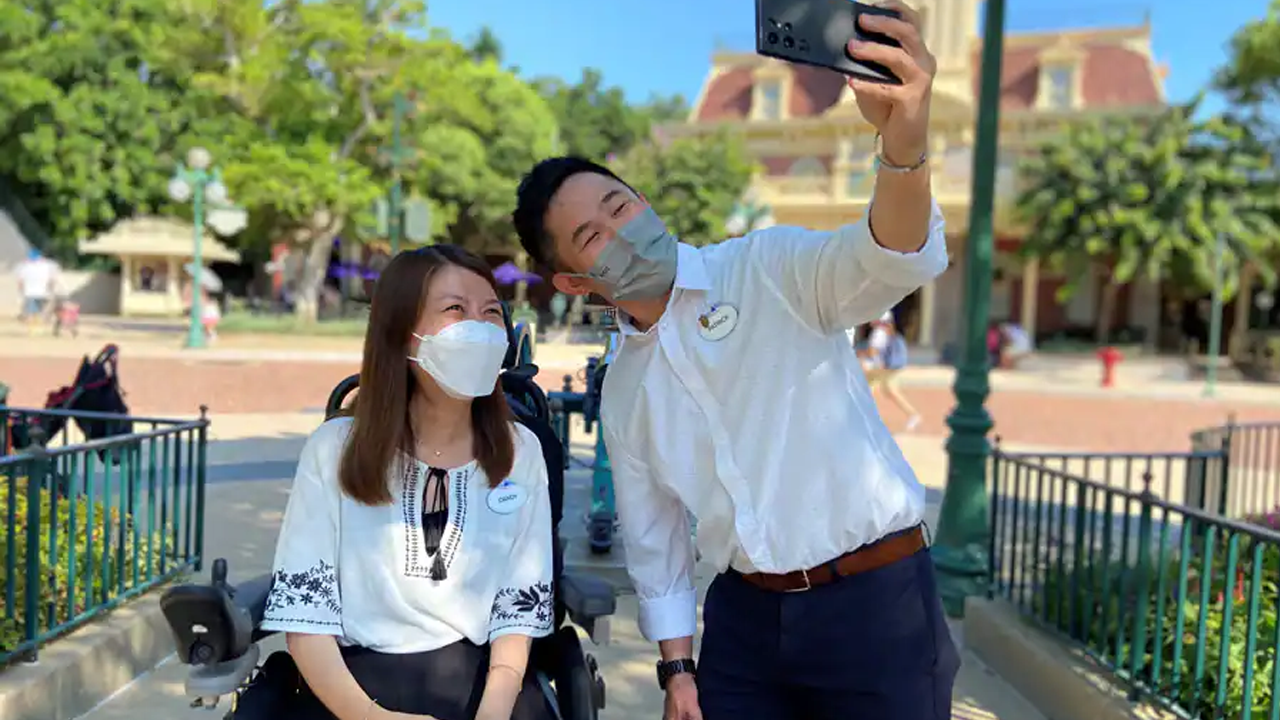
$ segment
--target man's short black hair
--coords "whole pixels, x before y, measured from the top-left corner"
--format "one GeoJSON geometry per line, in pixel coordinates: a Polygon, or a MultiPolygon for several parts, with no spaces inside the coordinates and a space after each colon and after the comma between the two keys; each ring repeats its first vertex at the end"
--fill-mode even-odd
{"type": "Polygon", "coordinates": [[[531,259],[538,265],[544,267],[553,267],[555,262],[553,241],[545,229],[545,217],[552,198],[564,183],[572,176],[583,173],[592,173],[611,178],[629,187],[626,183],[607,167],[580,157],[563,156],[545,159],[537,163],[524,177],[518,186],[516,208],[513,215],[514,226],[522,246],[531,259]]]}

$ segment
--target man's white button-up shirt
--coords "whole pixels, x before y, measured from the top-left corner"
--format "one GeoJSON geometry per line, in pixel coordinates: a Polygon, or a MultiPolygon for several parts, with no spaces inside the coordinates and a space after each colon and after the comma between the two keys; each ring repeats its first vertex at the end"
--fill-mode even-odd
{"type": "Polygon", "coordinates": [[[662,318],[644,333],[622,320],[623,342],[606,375],[601,412],[629,573],[640,598],[639,628],[650,641],[692,636],[696,626],[693,541],[686,507],[698,520],[697,542],[704,558],[718,569],[780,573],[812,568],[884,536],[922,522],[926,494],[880,417],[845,329],[870,321],[943,272],[948,263],[942,217],[935,204],[927,242],[918,252],[905,254],[883,248],[872,238],[866,219],[830,233],[778,226],[700,249],[681,244],[674,290],[662,318]],[[727,336],[703,330],[699,319],[721,308],[716,317],[732,316],[726,305],[736,310],[736,321],[727,336]]]}

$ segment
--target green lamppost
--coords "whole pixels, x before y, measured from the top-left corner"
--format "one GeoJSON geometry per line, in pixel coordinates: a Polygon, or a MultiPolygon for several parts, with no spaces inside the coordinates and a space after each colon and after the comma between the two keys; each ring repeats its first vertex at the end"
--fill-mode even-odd
{"type": "Polygon", "coordinates": [[[1224,233],[1219,232],[1216,236],[1214,258],[1214,282],[1212,291],[1210,327],[1204,396],[1210,398],[1216,396],[1216,389],[1222,330],[1224,270],[1224,257],[1226,238],[1224,233]]]}
{"type": "Polygon", "coordinates": [[[984,405],[990,390],[985,336],[989,315],[992,268],[994,191],[997,159],[1005,0],[986,0],[981,61],[981,82],[972,175],[973,180],[966,259],[964,331],[954,390],[958,403],[946,422],[953,431],[948,441],[948,475],[933,555],[939,575],[940,592],[949,615],[963,616],[965,597],[986,592],[988,584],[989,501],[986,486],[986,470],[990,452],[988,434],[994,423],[984,405]]]}
{"type": "Polygon", "coordinates": [[[197,146],[188,151],[185,167],[181,162],[168,186],[170,197],[178,203],[193,202],[193,222],[192,291],[188,334],[186,346],[193,349],[204,348],[206,340],[202,322],[201,294],[203,287],[203,231],[207,220],[224,235],[234,234],[244,227],[246,220],[243,211],[228,204],[227,189],[221,180],[220,171],[212,167],[212,157],[208,150],[197,146]]]}

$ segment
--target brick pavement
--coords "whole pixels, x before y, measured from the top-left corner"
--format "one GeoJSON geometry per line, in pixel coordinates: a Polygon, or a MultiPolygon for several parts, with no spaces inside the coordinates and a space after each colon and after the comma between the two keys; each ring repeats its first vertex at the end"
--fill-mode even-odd
{"type": "MultiPolygon", "coordinates": [[[[1194,429],[1223,423],[1233,411],[1240,421],[1280,420],[1280,412],[1264,405],[1201,400],[1067,394],[1004,389],[990,397],[988,406],[996,422],[996,432],[1007,441],[1034,445],[1107,451],[1165,451],[1186,449],[1186,437],[1194,429]]],[[[135,357],[122,362],[122,379],[132,410],[140,414],[194,414],[201,402],[209,405],[213,414],[244,413],[284,413],[319,408],[336,382],[358,368],[354,363],[230,361],[135,357]]],[[[70,381],[78,362],[70,358],[0,357],[0,379],[13,387],[11,402],[16,405],[42,405],[45,393],[70,381]]],[[[918,431],[922,435],[946,436],[945,418],[955,403],[948,387],[908,386],[903,390],[925,418],[918,431]]],[[[559,389],[565,373],[577,374],[581,368],[545,368],[540,376],[545,388],[559,389]]],[[[898,429],[906,418],[893,406],[882,408],[890,428],[898,429]]]]}

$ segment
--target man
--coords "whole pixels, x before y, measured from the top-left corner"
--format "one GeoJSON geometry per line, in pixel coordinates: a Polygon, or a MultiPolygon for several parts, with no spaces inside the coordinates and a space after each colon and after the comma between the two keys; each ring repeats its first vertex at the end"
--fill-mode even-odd
{"type": "Polygon", "coordinates": [[[23,299],[21,316],[27,323],[30,332],[35,333],[48,308],[57,269],[55,264],[43,256],[38,250],[30,249],[26,260],[20,263],[16,269],[20,292],[23,299]]]}
{"type": "Polygon", "coordinates": [[[641,632],[660,645],[659,682],[665,689],[667,720],[937,720],[950,717],[950,694],[959,663],[943,615],[921,526],[926,497],[876,410],[843,329],[873,320],[947,267],[942,221],[930,194],[927,133],[934,61],[920,40],[918,15],[900,5],[904,20],[866,17],[864,27],[895,37],[903,48],[850,43],[852,54],[890,66],[905,81],[898,87],[850,81],[863,115],[883,136],[874,199],[864,220],[830,233],[776,226],[701,249],[679,244],[640,195],[605,168],[573,157],[540,162],[520,184],[514,223],[529,256],[556,269],[555,288],[576,295],[599,294],[618,308],[623,343],[606,376],[602,413],[629,573],[639,596],[641,632]],[[697,548],[719,572],[706,596],[701,657],[692,660],[697,613],[689,510],[697,518],[697,548]]]}
{"type": "Polygon", "coordinates": [[[873,391],[878,389],[908,417],[905,429],[909,432],[915,429],[921,420],[920,415],[902,393],[898,385],[898,378],[908,359],[908,349],[904,338],[896,330],[894,319],[891,312],[887,312],[873,324],[868,344],[868,360],[866,374],[868,383],[873,391]]]}

